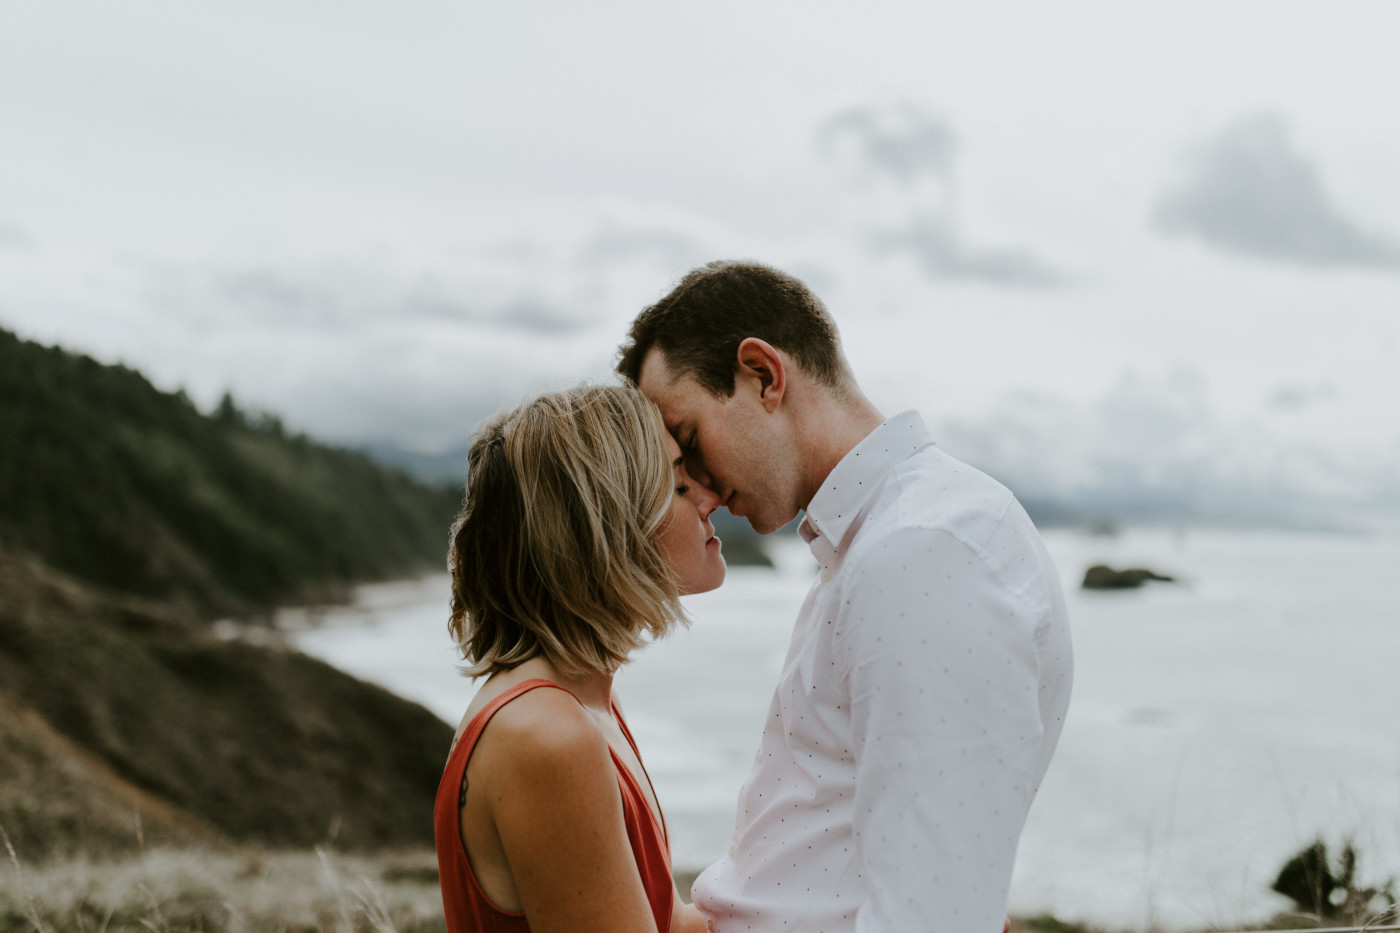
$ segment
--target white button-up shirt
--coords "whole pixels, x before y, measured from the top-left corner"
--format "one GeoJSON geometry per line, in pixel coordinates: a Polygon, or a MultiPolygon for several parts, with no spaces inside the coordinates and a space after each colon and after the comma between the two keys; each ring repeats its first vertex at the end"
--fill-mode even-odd
{"type": "Polygon", "coordinates": [[[800,530],[823,569],[801,608],[753,770],[741,793],[731,855],[705,870],[693,887],[694,900],[718,933],[738,931],[997,933],[1001,930],[1016,847],[1025,818],[1060,734],[1073,676],[1068,619],[1056,570],[1028,516],[1004,486],[938,450],[917,412],[907,412],[887,420],[841,460],[811,502],[800,530]]]}

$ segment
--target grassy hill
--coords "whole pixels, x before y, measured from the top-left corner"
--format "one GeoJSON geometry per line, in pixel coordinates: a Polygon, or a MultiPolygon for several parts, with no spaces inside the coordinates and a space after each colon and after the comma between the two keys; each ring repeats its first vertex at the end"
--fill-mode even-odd
{"type": "Polygon", "coordinates": [[[205,613],[247,613],[281,603],[328,598],[354,582],[398,576],[444,564],[448,527],[461,497],[457,488],[427,485],[375,464],[362,454],[328,447],[286,433],[276,418],[243,414],[228,397],[213,416],[202,415],[182,393],[161,393],[136,371],[23,340],[0,329],[0,543],[40,556],[46,563],[82,579],[119,590],[178,602],[205,613]]]}
{"type": "Polygon", "coordinates": [[[453,730],[426,710],[299,653],[214,638],[207,626],[156,601],[98,589],[47,569],[34,558],[0,550],[0,705],[5,711],[0,746],[0,822],[28,858],[75,851],[101,852],[137,846],[136,818],[151,841],[222,839],[284,846],[313,844],[335,834],[341,845],[356,848],[430,843],[432,801],[453,730]]]}
{"type": "Polygon", "coordinates": [[[274,417],[245,415],[227,397],[216,413],[203,415],[182,394],[161,392],[133,370],[25,341],[0,330],[0,826],[25,860],[110,854],[152,844],[307,846],[331,838],[351,849],[430,845],[432,801],[452,730],[428,711],[291,650],[217,638],[209,621],[219,615],[259,616],[280,604],[334,597],[355,583],[443,567],[449,527],[461,493],[379,467],[364,456],[288,435],[274,417]]]}
{"type": "Polygon", "coordinates": [[[0,692],[0,823],[12,845],[27,858],[117,852],[149,844],[156,846],[218,845],[222,841],[218,833],[198,819],[145,792],[120,777],[104,761],[58,731],[39,714],[11,694],[0,692]]]}

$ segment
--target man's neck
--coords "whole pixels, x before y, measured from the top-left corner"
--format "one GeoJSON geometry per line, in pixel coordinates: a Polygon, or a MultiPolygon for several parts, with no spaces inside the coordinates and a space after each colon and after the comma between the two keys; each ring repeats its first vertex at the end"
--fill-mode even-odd
{"type": "Polygon", "coordinates": [[[842,459],[884,421],[884,415],[853,385],[838,397],[823,391],[807,411],[799,427],[804,478],[802,506],[805,510],[826,478],[842,459]]]}

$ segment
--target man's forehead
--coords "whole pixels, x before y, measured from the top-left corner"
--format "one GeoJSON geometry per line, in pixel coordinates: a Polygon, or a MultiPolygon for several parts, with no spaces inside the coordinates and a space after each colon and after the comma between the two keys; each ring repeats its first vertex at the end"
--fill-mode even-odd
{"type": "Polygon", "coordinates": [[[703,395],[704,391],[692,374],[684,373],[676,376],[660,348],[654,346],[647,354],[639,371],[638,388],[658,406],[668,429],[674,432],[693,409],[698,396],[703,395]]]}
{"type": "Polygon", "coordinates": [[[670,434],[677,437],[685,429],[689,414],[681,407],[673,403],[669,404],[661,400],[656,400],[657,405],[661,412],[664,425],[670,434]]]}
{"type": "Polygon", "coordinates": [[[654,346],[648,350],[638,371],[638,385],[644,393],[650,396],[669,387],[675,380],[668,360],[660,347],[654,346]]]}

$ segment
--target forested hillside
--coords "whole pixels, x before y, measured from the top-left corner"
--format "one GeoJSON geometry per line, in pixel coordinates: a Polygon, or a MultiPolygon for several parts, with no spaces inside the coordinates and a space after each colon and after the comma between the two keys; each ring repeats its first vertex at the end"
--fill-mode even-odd
{"type": "Polygon", "coordinates": [[[217,615],[260,616],[279,604],[341,595],[354,583],[444,567],[447,536],[460,492],[380,468],[364,456],[288,435],[274,417],[245,415],[227,398],[214,415],[202,415],[183,394],[158,391],[138,372],[0,333],[0,828],[25,858],[102,855],[157,844],[306,846],[332,837],[351,848],[429,844],[432,800],[452,730],[431,712],[293,651],[217,637],[209,621],[217,615]]]}
{"type": "Polygon", "coordinates": [[[286,433],[276,417],[245,415],[228,397],[213,416],[202,415],[184,394],[158,391],[137,371],[22,340],[0,329],[0,543],[36,555],[51,566],[88,581],[123,591],[180,602],[203,612],[247,612],[287,601],[326,598],[353,582],[443,567],[447,532],[461,492],[448,486],[430,486],[375,464],[362,454],[328,447],[286,433]]]}

